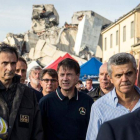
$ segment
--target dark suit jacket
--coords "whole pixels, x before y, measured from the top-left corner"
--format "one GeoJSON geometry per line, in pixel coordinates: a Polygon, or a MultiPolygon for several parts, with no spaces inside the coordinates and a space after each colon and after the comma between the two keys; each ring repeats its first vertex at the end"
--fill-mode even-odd
{"type": "Polygon", "coordinates": [[[137,110],[131,113],[120,117],[104,123],[101,127],[98,134],[97,139],[98,140],[140,140],[140,109],[137,110]]]}

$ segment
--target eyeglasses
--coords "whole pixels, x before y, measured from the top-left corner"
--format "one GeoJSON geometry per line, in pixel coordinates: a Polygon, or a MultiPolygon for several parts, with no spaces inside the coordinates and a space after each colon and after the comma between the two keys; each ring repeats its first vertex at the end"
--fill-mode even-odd
{"type": "Polygon", "coordinates": [[[54,79],[42,79],[42,81],[45,81],[43,82],[48,83],[50,81],[52,83],[54,83],[58,80],[54,79]]]}

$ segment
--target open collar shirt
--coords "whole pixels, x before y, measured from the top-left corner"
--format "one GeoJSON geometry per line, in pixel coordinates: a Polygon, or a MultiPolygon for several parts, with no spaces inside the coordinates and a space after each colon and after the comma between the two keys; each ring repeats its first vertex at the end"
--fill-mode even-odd
{"type": "MultiPolygon", "coordinates": [[[[116,118],[125,114],[130,113],[130,112],[127,108],[122,105],[118,103],[118,98],[116,94],[115,88],[107,94],[96,101],[92,106],[91,110],[90,119],[87,132],[86,139],[87,140],[96,140],[97,135],[100,127],[103,123],[109,120],[116,118]]],[[[132,112],[137,109],[140,108],[140,98],[139,100],[132,110],[130,111],[132,112]]],[[[140,90],[139,88],[135,86],[136,91],[140,94],[140,90]]]]}

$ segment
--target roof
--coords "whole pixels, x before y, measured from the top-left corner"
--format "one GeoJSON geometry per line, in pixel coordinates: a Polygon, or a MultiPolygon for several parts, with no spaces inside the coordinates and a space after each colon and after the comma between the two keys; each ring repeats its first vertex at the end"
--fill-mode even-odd
{"type": "Polygon", "coordinates": [[[70,58],[76,61],[78,61],[74,59],[70,54],[66,53],[63,57],[60,57],[50,65],[47,67],[45,68],[51,68],[57,70],[58,63],[65,59],[66,58],[70,58]]]}
{"type": "Polygon", "coordinates": [[[126,14],[122,16],[114,22],[110,24],[110,25],[103,29],[102,32],[104,31],[113,25],[117,23],[116,22],[120,21],[120,20],[132,12],[136,10],[139,10],[140,8],[140,4],[137,5],[137,6],[126,14]]]}
{"type": "Polygon", "coordinates": [[[90,79],[94,78],[98,78],[99,73],[99,69],[102,64],[102,62],[101,62],[97,59],[94,57],[91,58],[91,59],[82,65],[80,67],[80,78],[82,81],[87,79],[88,78],[92,78],[90,79]]]}

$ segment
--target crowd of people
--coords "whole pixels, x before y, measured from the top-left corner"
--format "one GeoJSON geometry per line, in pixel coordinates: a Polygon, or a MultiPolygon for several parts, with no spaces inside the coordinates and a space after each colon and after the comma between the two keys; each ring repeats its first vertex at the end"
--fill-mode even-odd
{"type": "Polygon", "coordinates": [[[99,86],[95,88],[93,86],[92,79],[86,79],[86,86],[79,80],[80,72],[80,66],[75,60],[68,58],[64,59],[58,64],[57,71],[53,69],[43,69],[39,66],[32,67],[29,73],[29,81],[31,82],[26,83],[27,64],[24,58],[18,56],[16,48],[3,44],[0,48],[0,116],[8,123],[8,136],[3,139],[9,140],[86,140],[140,140],[140,89],[135,84],[137,76],[137,67],[135,59],[130,53],[119,53],[112,56],[107,63],[104,63],[99,70],[99,86]]]}

